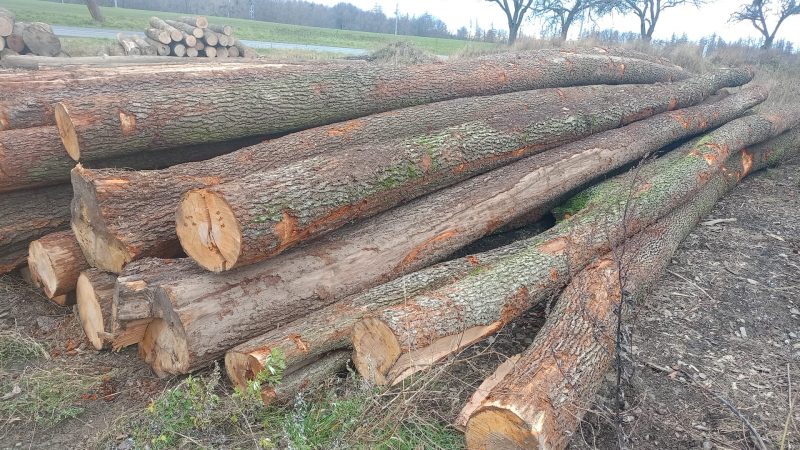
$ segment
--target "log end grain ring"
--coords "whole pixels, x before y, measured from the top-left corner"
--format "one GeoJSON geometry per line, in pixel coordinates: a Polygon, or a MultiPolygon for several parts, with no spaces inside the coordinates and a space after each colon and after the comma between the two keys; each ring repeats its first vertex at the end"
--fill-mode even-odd
{"type": "Polygon", "coordinates": [[[60,102],[55,105],[55,118],[60,137],[67,152],[72,159],[76,161],[80,161],[80,147],[77,133],[73,122],[66,107],[63,103],[60,102]]]}
{"type": "Polygon", "coordinates": [[[385,378],[401,354],[399,342],[388,326],[378,319],[372,318],[366,318],[353,327],[352,341],[354,350],[353,355],[353,363],[359,374],[369,381],[377,385],[386,385],[389,381],[385,378]]]}
{"type": "Polygon", "coordinates": [[[242,388],[246,388],[250,380],[254,380],[258,374],[263,370],[263,366],[257,358],[247,353],[232,351],[228,351],[225,356],[225,364],[226,372],[233,385],[242,388]]]}
{"type": "Polygon", "coordinates": [[[502,408],[484,407],[471,417],[467,425],[465,436],[468,449],[527,450],[546,448],[537,438],[537,430],[529,428],[523,420],[511,411],[502,408]]]}
{"type": "Polygon", "coordinates": [[[176,219],[176,231],[181,244],[186,253],[191,257],[201,266],[211,271],[220,272],[233,267],[239,259],[241,248],[242,232],[231,207],[221,196],[209,190],[199,189],[187,193],[184,197],[177,212],[176,219]]]}

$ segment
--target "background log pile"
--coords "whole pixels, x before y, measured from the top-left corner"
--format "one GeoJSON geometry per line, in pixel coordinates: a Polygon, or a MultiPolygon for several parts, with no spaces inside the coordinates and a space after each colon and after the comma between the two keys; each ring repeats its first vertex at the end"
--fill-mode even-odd
{"type": "Polygon", "coordinates": [[[181,17],[174,20],[166,20],[155,17],[150,17],[148,27],[144,31],[144,36],[120,33],[117,37],[120,54],[131,55],[222,58],[257,58],[255,51],[243,44],[235,37],[231,26],[210,24],[205,17],[196,17],[181,17]]]}
{"type": "MultiPolygon", "coordinates": [[[[25,81],[2,78],[12,94],[3,104],[0,162],[0,268],[11,271],[27,257],[30,280],[57,304],[76,304],[86,337],[97,350],[116,350],[137,344],[141,358],[160,376],[189,373],[222,359],[233,384],[247,386],[279,353],[287,365],[283,383],[262,387],[263,402],[282,401],[338,372],[350,358],[356,370],[373,384],[394,385],[495,332],[537,303],[557,298],[547,322],[527,351],[508,360],[475,394],[458,419],[471,448],[489,448],[501,441],[515,448],[564,448],[611,361],[619,309],[629,296],[642,296],[685,236],[722,195],[748,174],[800,152],[800,111],[796,108],[754,110],[770,93],[758,86],[745,86],[754,75],[745,69],[722,69],[694,76],[664,61],[599,50],[546,50],[408,67],[251,65],[218,67],[211,86],[201,72],[160,67],[154,84],[152,67],[70,69],[66,91],[42,80],[25,104],[15,103],[12,87],[25,81]],[[487,236],[552,214],[560,220],[541,234],[456,258],[457,251],[487,236]]],[[[172,23],[153,18],[150,40],[184,40],[203,29],[228,37],[223,26],[215,29],[195,17],[172,23]]]]}
{"type": "Polygon", "coordinates": [[[28,23],[16,21],[13,12],[0,7],[0,60],[13,55],[27,55],[27,54],[51,57],[62,55],[61,40],[54,34],[50,25],[39,22],[28,23]]]}

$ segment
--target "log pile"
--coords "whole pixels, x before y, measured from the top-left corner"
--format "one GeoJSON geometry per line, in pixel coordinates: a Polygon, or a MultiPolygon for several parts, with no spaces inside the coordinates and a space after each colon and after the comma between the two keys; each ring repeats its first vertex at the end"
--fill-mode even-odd
{"type": "MultiPolygon", "coordinates": [[[[223,358],[230,381],[242,387],[259,375],[278,351],[287,363],[284,382],[261,389],[263,402],[283,401],[337,372],[351,357],[356,370],[373,384],[393,385],[493,333],[540,301],[558,298],[547,324],[527,351],[507,361],[473,397],[458,420],[471,448],[541,446],[563,448],[609,364],[608,345],[613,346],[614,309],[622,302],[620,267],[626,267],[626,294],[642,295],[686,234],[720,197],[746,175],[800,150],[800,110],[790,108],[753,111],[769,94],[763,87],[747,85],[754,73],[743,69],[722,69],[695,76],[662,61],[606,52],[546,50],[408,67],[302,66],[250,66],[218,72],[226,82],[209,85],[201,76],[175,75],[148,87],[137,68],[115,70],[115,84],[108,69],[74,68],[71,95],[42,90],[37,111],[7,106],[10,124],[29,118],[37,125],[0,132],[0,142],[28,158],[38,170],[2,169],[0,187],[10,192],[0,205],[15,213],[0,217],[0,254],[17,264],[27,255],[30,277],[49,298],[75,303],[88,341],[98,350],[116,350],[133,345],[158,376],[190,373],[223,358]],[[97,160],[192,153],[185,148],[275,133],[285,134],[219,155],[160,169],[130,170],[92,165],[97,160]],[[452,258],[458,250],[512,225],[540,220],[556,209],[561,221],[541,234],[478,253],[452,258]],[[54,139],[63,145],[59,159],[28,146],[33,139],[54,139]],[[64,195],[64,158],[82,161],[71,172],[71,195],[64,195]],[[61,206],[46,210],[26,207],[33,193],[61,206]],[[613,258],[619,247],[626,247],[623,260],[613,258]],[[106,75],[82,79],[92,69],[106,75]]],[[[225,36],[227,31],[191,17],[177,22],[151,20],[150,40],[187,39],[206,28],[225,36]]]]}
{"type": "Polygon", "coordinates": [[[0,59],[18,55],[34,55],[50,57],[62,55],[61,41],[54,33],[50,25],[39,22],[33,22],[29,23],[17,21],[14,13],[4,8],[0,8],[0,59]]]}
{"type": "Polygon", "coordinates": [[[256,52],[235,37],[231,26],[210,24],[205,17],[181,17],[174,20],[166,20],[156,17],[151,17],[143,35],[136,35],[120,33],[117,37],[118,45],[109,51],[113,54],[132,55],[218,58],[222,59],[233,58],[257,58],[256,52]]]}

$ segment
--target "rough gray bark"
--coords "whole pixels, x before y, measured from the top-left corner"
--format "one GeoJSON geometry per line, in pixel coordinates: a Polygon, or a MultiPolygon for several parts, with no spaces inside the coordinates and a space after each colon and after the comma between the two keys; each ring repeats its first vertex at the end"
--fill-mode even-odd
{"type": "Polygon", "coordinates": [[[543,50],[511,55],[494,55],[473,59],[457,60],[451,63],[398,67],[374,66],[276,67],[251,80],[239,83],[220,78],[210,85],[205,81],[201,81],[203,96],[197,95],[198,88],[183,82],[170,89],[148,89],[111,96],[73,97],[56,105],[56,116],[67,150],[73,157],[96,158],[137,151],[146,148],[153,149],[220,141],[250,135],[286,132],[353,118],[384,111],[449,99],[535,89],[593,84],[613,84],[650,83],[687,78],[683,71],[641,60],[543,50]],[[225,120],[215,121],[211,117],[221,117],[225,120]]]}

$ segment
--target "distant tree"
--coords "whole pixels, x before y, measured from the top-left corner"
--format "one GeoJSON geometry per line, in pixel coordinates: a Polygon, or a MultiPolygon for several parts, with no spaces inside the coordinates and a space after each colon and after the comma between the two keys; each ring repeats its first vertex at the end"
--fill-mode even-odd
{"type": "Polygon", "coordinates": [[[104,17],[96,0],[86,0],[86,4],[93,19],[95,21],[100,23],[104,22],[104,17]]]}
{"type": "Polygon", "coordinates": [[[761,33],[764,38],[763,49],[768,49],[772,47],[779,28],[786,19],[793,15],[800,15],[800,3],[796,0],[782,0],[778,1],[766,0],[753,0],[748,4],[743,5],[741,9],[733,14],[731,19],[735,21],[750,21],[753,26],[761,33]],[[767,19],[772,16],[777,16],[777,21],[772,29],[767,24],[767,19]],[[773,12],[773,10],[779,3],[779,8],[773,12]]]}
{"type": "Polygon", "coordinates": [[[508,36],[509,45],[513,45],[518,37],[519,29],[524,19],[526,14],[531,8],[534,0],[484,0],[499,5],[503,10],[506,15],[509,29],[508,36]]]}
{"type": "Polygon", "coordinates": [[[667,9],[682,5],[691,5],[698,7],[706,3],[706,0],[606,0],[608,6],[613,8],[624,14],[634,14],[639,19],[640,25],[640,39],[645,42],[650,42],[662,12],[667,9]]]}
{"type": "Polygon", "coordinates": [[[464,26],[463,26],[457,30],[456,37],[459,39],[463,40],[467,40],[469,37],[469,30],[464,26]]]}
{"type": "Polygon", "coordinates": [[[613,8],[607,0],[537,0],[532,8],[535,15],[540,15],[546,17],[547,22],[553,29],[557,29],[562,40],[566,40],[570,28],[574,22],[588,12],[595,12],[601,15],[608,13],[613,8]]]}

